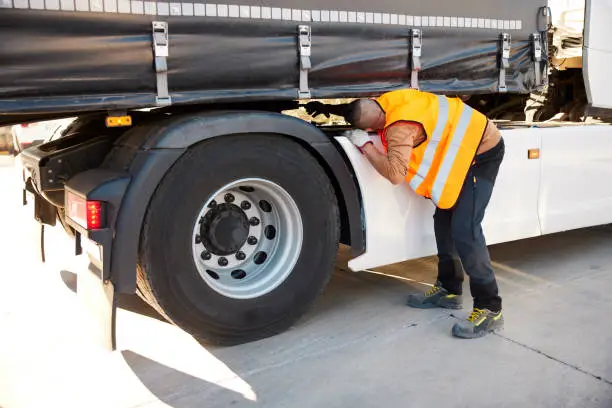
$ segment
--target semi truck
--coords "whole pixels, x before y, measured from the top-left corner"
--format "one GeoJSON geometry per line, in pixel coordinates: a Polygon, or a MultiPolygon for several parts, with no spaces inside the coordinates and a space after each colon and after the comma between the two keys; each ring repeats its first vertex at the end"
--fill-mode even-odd
{"type": "Polygon", "coordinates": [[[0,126],[76,117],[57,139],[22,151],[26,190],[34,194],[34,217],[42,226],[60,223],[74,238],[76,255],[85,252],[90,266],[78,274],[78,293],[94,311],[101,335],[109,347],[114,347],[117,294],[138,294],[165,318],[206,343],[230,345],[263,338],[286,330],[311,306],[330,279],[340,243],[351,247],[350,269],[355,272],[434,254],[433,203],[413,193],[407,185],[394,186],[382,179],[344,135],[346,123],[327,124],[306,116],[301,104],[310,100],[373,97],[394,89],[413,88],[462,99],[498,123],[506,143],[506,154],[483,226],[489,245],[612,222],[612,163],[612,128],[608,124],[612,107],[612,84],[606,77],[612,62],[612,5],[605,1],[461,0],[452,2],[312,0],[306,3],[289,0],[191,1],[133,0],[0,0],[0,126]]]}

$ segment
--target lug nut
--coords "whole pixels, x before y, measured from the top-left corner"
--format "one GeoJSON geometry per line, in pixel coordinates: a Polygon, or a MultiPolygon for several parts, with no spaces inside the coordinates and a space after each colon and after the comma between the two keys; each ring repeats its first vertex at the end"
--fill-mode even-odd
{"type": "Polygon", "coordinates": [[[228,203],[230,203],[234,202],[235,198],[233,194],[229,193],[228,193],[224,196],[224,200],[228,203]]]}
{"type": "Polygon", "coordinates": [[[261,200],[259,203],[259,205],[262,211],[267,212],[265,213],[271,212],[272,208],[271,204],[267,201],[265,200],[261,200]]]}
{"type": "Polygon", "coordinates": [[[196,244],[200,244],[202,242],[201,239],[200,235],[196,235],[195,238],[195,242],[196,244]]]}
{"type": "Polygon", "coordinates": [[[249,221],[250,225],[252,226],[256,226],[260,224],[260,220],[258,218],[254,217],[252,217],[249,221]]]}
{"type": "Polygon", "coordinates": [[[208,208],[215,208],[217,205],[216,201],[214,200],[213,200],[208,204],[208,208]]]}
{"type": "Polygon", "coordinates": [[[247,201],[242,201],[241,205],[241,209],[245,210],[249,210],[251,207],[251,203],[250,203],[247,201]]]}
{"type": "Polygon", "coordinates": [[[235,255],[237,260],[241,261],[245,259],[246,258],[246,254],[244,252],[240,251],[238,251],[235,255]]]}
{"type": "Polygon", "coordinates": [[[253,236],[249,236],[247,239],[247,243],[250,245],[256,245],[258,242],[257,238],[253,236]]]}
{"type": "Polygon", "coordinates": [[[223,257],[222,257],[218,259],[218,262],[219,266],[223,267],[227,266],[229,262],[228,262],[227,258],[223,257]]]}
{"type": "Polygon", "coordinates": [[[276,229],[273,225],[269,225],[265,227],[264,232],[265,237],[270,240],[274,239],[276,235],[276,229]]]}
{"type": "Polygon", "coordinates": [[[200,257],[201,255],[201,259],[205,261],[210,260],[212,256],[209,251],[202,251],[200,257]]]}
{"type": "Polygon", "coordinates": [[[266,261],[267,257],[267,253],[262,251],[259,252],[254,255],[254,263],[258,265],[260,265],[264,263],[266,261]]]}

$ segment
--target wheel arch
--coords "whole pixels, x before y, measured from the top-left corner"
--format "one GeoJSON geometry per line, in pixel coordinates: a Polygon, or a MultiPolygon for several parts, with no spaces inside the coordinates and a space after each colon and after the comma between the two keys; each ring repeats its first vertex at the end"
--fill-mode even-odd
{"type": "Polygon", "coordinates": [[[277,113],[261,112],[225,111],[201,113],[165,119],[131,129],[119,141],[107,161],[107,165],[114,168],[129,168],[132,179],[123,199],[117,215],[118,220],[111,250],[111,260],[110,277],[119,293],[134,293],[136,285],[136,273],[140,236],[145,214],[155,190],[174,163],[194,145],[218,137],[237,134],[275,134],[293,139],[314,156],[327,174],[335,190],[341,215],[342,241],[351,244],[354,255],[360,255],[365,249],[365,236],[362,226],[360,193],[350,166],[331,138],[317,128],[299,119],[277,113]]]}

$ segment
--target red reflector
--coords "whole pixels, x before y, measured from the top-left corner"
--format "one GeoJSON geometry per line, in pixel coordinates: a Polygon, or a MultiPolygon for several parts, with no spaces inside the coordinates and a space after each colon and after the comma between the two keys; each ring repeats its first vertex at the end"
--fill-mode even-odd
{"type": "Polygon", "coordinates": [[[99,201],[87,201],[83,198],[76,195],[70,192],[66,192],[66,209],[68,217],[69,217],[80,225],[90,230],[99,229],[104,228],[103,209],[103,203],[99,201]]]}
{"type": "Polygon", "coordinates": [[[102,215],[101,202],[97,201],[87,201],[87,229],[98,229],[102,228],[102,215]]]}

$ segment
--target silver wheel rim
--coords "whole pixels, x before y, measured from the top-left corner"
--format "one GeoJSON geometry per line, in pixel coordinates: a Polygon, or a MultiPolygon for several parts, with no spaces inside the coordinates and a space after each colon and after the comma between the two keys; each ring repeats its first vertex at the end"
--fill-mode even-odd
{"type": "Polygon", "coordinates": [[[192,249],[194,262],[202,279],[215,291],[227,297],[239,299],[248,299],[260,297],[272,291],[285,281],[293,269],[300,255],[303,238],[303,228],[301,216],[297,205],[288,192],[275,183],[264,179],[250,178],[235,181],[224,186],[208,198],[195,220],[192,236],[192,249]]]}

